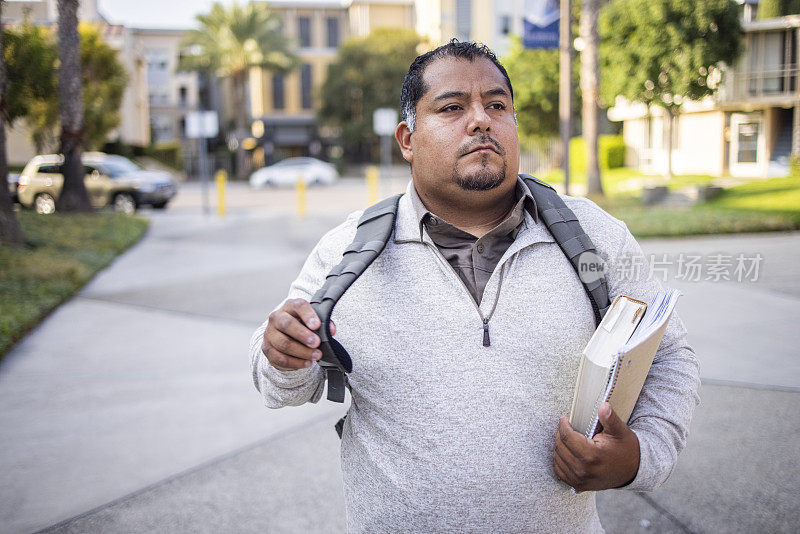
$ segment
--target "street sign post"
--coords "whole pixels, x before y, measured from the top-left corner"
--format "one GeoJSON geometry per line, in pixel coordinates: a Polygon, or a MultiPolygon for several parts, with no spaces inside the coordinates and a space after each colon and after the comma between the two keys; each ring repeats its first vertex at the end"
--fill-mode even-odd
{"type": "Polygon", "coordinates": [[[373,115],[373,130],[381,139],[381,165],[383,169],[384,177],[388,176],[391,162],[391,145],[393,136],[398,123],[398,115],[396,110],[392,108],[377,108],[373,115]]]}
{"type": "Polygon", "coordinates": [[[218,134],[218,120],[217,113],[213,111],[194,111],[186,114],[186,138],[199,139],[200,151],[200,166],[203,208],[204,213],[208,214],[210,210],[208,198],[208,184],[210,172],[207,157],[207,139],[216,137],[218,134]]]}
{"type": "Polygon", "coordinates": [[[565,194],[569,193],[569,142],[571,135],[572,122],[571,117],[572,96],[571,69],[572,57],[570,0],[528,0],[523,21],[523,43],[526,48],[551,49],[560,49],[559,111],[560,133],[562,148],[562,167],[564,175],[565,194]]]}

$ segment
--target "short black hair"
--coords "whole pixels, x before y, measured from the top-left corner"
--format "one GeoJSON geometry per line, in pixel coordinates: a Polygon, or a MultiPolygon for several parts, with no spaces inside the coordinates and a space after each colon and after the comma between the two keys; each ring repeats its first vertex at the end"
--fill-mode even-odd
{"type": "Polygon", "coordinates": [[[419,56],[413,61],[406,74],[402,85],[400,105],[401,109],[401,119],[407,122],[411,131],[415,129],[416,106],[418,102],[428,89],[425,85],[423,77],[427,65],[436,59],[447,57],[453,57],[473,61],[477,58],[483,57],[491,61],[498,69],[506,81],[513,103],[513,89],[507,71],[499,61],[493,51],[483,44],[470,41],[459,41],[454,38],[450,42],[435,49],[419,56]]]}

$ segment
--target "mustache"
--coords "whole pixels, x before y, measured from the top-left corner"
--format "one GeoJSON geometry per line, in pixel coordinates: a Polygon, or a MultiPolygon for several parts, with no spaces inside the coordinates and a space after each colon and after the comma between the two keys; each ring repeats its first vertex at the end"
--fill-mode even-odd
{"type": "Polygon", "coordinates": [[[472,151],[477,147],[482,145],[491,144],[500,155],[505,155],[505,151],[499,143],[488,135],[485,135],[459,148],[459,156],[465,155],[472,151]]]}

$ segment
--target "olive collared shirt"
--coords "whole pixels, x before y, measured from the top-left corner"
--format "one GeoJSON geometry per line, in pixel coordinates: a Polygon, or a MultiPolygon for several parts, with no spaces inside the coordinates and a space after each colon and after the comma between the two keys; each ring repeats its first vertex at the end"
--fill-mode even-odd
{"type": "Polygon", "coordinates": [[[420,237],[424,227],[433,242],[464,283],[476,303],[480,304],[485,287],[492,273],[507,249],[514,241],[518,233],[525,223],[524,209],[528,209],[534,219],[538,222],[535,200],[523,182],[519,179],[515,192],[516,203],[509,215],[494,228],[479,238],[456,227],[427,210],[413,186],[410,194],[420,228],[420,237]]]}

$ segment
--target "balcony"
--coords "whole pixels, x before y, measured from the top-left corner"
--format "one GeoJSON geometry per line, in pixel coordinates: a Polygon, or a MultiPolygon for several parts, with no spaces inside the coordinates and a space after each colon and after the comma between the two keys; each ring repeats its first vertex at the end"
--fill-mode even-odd
{"type": "Polygon", "coordinates": [[[798,50],[798,32],[800,32],[800,16],[790,16],[744,23],[745,34],[743,40],[744,52],[733,68],[727,68],[718,98],[720,104],[747,105],[782,105],[793,104],[798,98],[798,50]]]}
{"type": "Polygon", "coordinates": [[[753,71],[736,69],[726,73],[725,82],[719,94],[719,103],[757,103],[774,104],[793,103],[800,95],[798,80],[800,69],[797,64],[791,64],[776,69],[753,71]]]}

